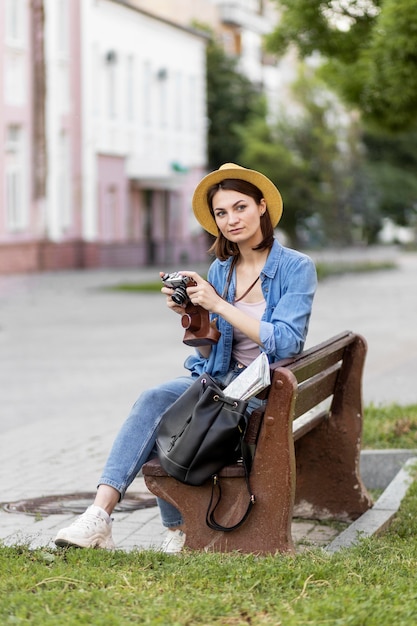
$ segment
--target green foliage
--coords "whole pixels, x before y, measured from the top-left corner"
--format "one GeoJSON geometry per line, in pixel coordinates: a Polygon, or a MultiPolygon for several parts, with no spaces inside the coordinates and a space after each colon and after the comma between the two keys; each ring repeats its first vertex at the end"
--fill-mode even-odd
{"type": "Polygon", "coordinates": [[[415,174],[417,170],[417,132],[414,128],[412,132],[393,134],[378,132],[374,129],[368,129],[363,136],[363,140],[367,153],[367,170],[369,178],[372,182],[373,196],[378,203],[382,214],[393,218],[397,223],[405,225],[415,220],[417,203],[417,180],[415,174]]]}
{"type": "Polygon", "coordinates": [[[222,164],[228,162],[236,162],[237,156],[242,151],[242,140],[237,128],[245,124],[254,116],[263,117],[265,113],[265,106],[260,90],[244,75],[239,71],[236,59],[227,55],[219,44],[212,38],[207,49],[207,109],[209,126],[208,131],[208,160],[210,169],[216,169],[222,164]]]}
{"type": "Polygon", "coordinates": [[[360,55],[359,49],[363,47],[370,30],[375,23],[377,13],[376,8],[381,5],[382,1],[370,1],[366,3],[361,0],[354,0],[338,2],[318,0],[276,0],[282,15],[282,19],[273,33],[269,36],[267,41],[269,49],[283,54],[289,45],[295,43],[304,58],[318,51],[326,57],[334,57],[347,64],[354,62],[360,55]],[[350,30],[345,30],[348,25],[350,30]]]}
{"type": "Polygon", "coordinates": [[[381,126],[395,131],[409,128],[415,124],[417,117],[416,103],[417,99],[417,0],[384,0],[381,13],[377,20],[376,27],[372,29],[369,45],[369,72],[368,79],[362,91],[362,108],[366,116],[373,122],[381,126]]]}
{"type": "Polygon", "coordinates": [[[381,449],[394,448],[417,449],[417,405],[413,405],[403,406],[396,404],[380,407],[371,404],[365,408],[364,415],[363,438],[363,448],[370,448],[381,449]]]}
{"type": "Polygon", "coordinates": [[[324,91],[322,82],[309,76],[300,67],[300,77],[294,86],[294,100],[304,112],[295,118],[282,113],[274,124],[265,120],[253,119],[240,131],[244,146],[240,161],[249,167],[260,170],[273,180],[281,192],[284,200],[284,210],[281,226],[290,236],[291,240],[297,245],[305,243],[298,239],[301,227],[313,219],[309,227],[313,237],[307,245],[320,245],[328,242],[350,244],[353,237],[352,224],[354,214],[365,215],[368,204],[358,190],[368,183],[363,175],[364,170],[360,165],[362,160],[355,123],[340,125],[338,119],[340,112],[333,98],[324,91]]]}
{"type": "Polygon", "coordinates": [[[268,38],[268,48],[272,51],[283,53],[291,43],[296,46],[303,58],[317,52],[321,54],[324,60],[322,75],[331,87],[336,89],[345,101],[361,110],[365,120],[381,128],[398,131],[412,127],[417,119],[416,99],[417,93],[417,0],[370,0],[366,2],[355,0],[340,2],[317,0],[276,0],[282,9],[282,19],[275,30],[268,38]]]}

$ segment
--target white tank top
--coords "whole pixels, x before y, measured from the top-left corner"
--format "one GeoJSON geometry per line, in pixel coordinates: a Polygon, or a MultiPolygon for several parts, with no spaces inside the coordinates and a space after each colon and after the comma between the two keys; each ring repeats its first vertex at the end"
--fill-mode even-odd
{"type": "MultiPolygon", "coordinates": [[[[234,327],[233,338],[232,358],[243,365],[248,366],[259,354],[260,350],[259,345],[252,341],[243,333],[234,327]]],[[[237,302],[233,303],[235,307],[251,317],[261,321],[261,319],[266,307],[265,299],[257,303],[237,302]]]]}

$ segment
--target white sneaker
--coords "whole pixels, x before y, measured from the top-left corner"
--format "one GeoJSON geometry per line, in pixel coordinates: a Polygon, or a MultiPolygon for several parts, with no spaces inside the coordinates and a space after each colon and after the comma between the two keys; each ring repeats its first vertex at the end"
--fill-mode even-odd
{"type": "Polygon", "coordinates": [[[110,550],[116,548],[112,536],[112,523],[111,519],[104,510],[99,507],[92,505],[68,527],[60,530],[55,539],[55,544],[60,547],[73,546],[87,548],[91,547],[96,548],[96,547],[110,550]]]}
{"type": "Polygon", "coordinates": [[[186,537],[185,533],[181,530],[178,529],[173,531],[168,529],[166,537],[161,547],[161,551],[167,553],[177,553],[181,552],[185,542],[186,537]]]}

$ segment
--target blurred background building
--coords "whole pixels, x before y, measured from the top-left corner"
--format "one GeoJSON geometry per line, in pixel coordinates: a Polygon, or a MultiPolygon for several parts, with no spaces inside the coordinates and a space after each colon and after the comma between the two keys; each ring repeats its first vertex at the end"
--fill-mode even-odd
{"type": "Polygon", "coordinates": [[[0,98],[1,144],[0,157],[0,273],[92,267],[134,267],[156,264],[168,270],[206,258],[207,240],[192,215],[191,198],[194,187],[207,170],[206,53],[208,33],[198,25],[206,24],[217,34],[227,53],[238,57],[240,69],[274,101],[285,72],[263,52],[262,38],[278,20],[271,2],[252,0],[225,2],[213,0],[2,0],[0,7],[0,71],[3,87],[0,98]]]}

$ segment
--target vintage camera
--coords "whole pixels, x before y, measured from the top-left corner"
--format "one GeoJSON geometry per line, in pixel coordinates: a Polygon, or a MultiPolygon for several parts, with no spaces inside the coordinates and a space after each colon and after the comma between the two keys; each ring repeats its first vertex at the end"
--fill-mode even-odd
{"type": "Polygon", "coordinates": [[[191,278],[182,275],[178,272],[164,274],[161,279],[164,285],[173,289],[172,300],[177,304],[184,307],[184,313],[181,319],[182,326],[185,330],[183,341],[186,345],[195,347],[216,344],[220,337],[220,333],[217,329],[214,322],[210,322],[209,312],[199,305],[192,304],[186,292],[186,287],[195,283],[191,278]]]}
{"type": "Polygon", "coordinates": [[[169,274],[167,273],[162,276],[161,279],[165,286],[166,286],[175,290],[171,297],[174,302],[179,305],[183,305],[190,300],[189,299],[186,290],[187,285],[194,283],[189,277],[181,275],[179,272],[174,272],[169,274]]]}

